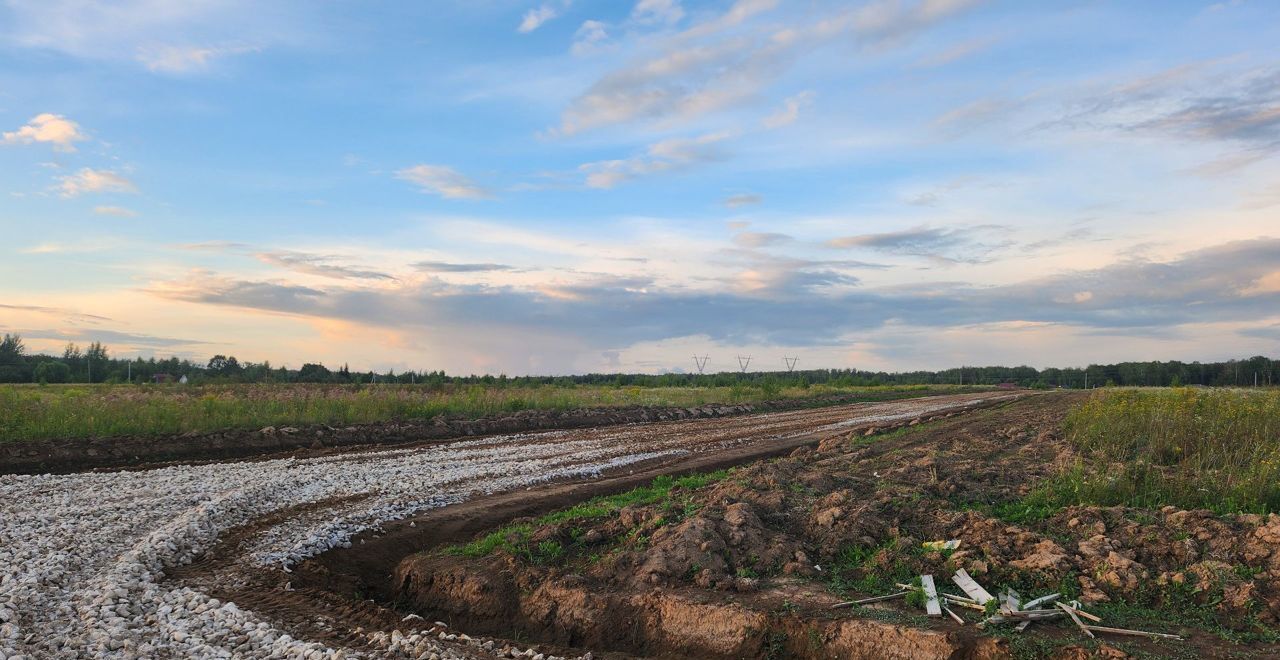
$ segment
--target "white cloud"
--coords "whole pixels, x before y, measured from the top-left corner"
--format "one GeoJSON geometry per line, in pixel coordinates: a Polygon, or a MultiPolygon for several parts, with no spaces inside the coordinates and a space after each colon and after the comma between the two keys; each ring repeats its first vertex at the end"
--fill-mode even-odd
{"type": "Polygon", "coordinates": [[[712,44],[685,45],[607,74],[571,103],[562,116],[561,124],[555,132],[562,135],[572,135],[587,130],[644,118],[687,118],[697,116],[754,96],[766,80],[772,79],[777,60],[769,54],[777,54],[777,49],[761,46],[750,38],[736,38],[712,44]]]}
{"type": "Polygon", "coordinates": [[[9,46],[36,49],[82,59],[140,63],[159,72],[192,72],[201,70],[215,58],[281,45],[297,45],[322,32],[308,3],[261,3],[248,0],[197,0],[174,2],[167,0],[114,0],[110,2],[92,2],[85,0],[7,0],[0,4],[0,41],[9,46]]]}
{"type": "Polygon", "coordinates": [[[640,23],[659,23],[672,24],[677,22],[685,15],[679,0],[639,0],[634,7],[631,14],[631,19],[640,23]]]}
{"type": "Polygon", "coordinates": [[[250,46],[209,47],[162,45],[139,48],[136,59],[147,67],[149,71],[176,74],[207,70],[212,61],[219,58],[261,51],[260,47],[250,46]]]}
{"type": "Polygon", "coordinates": [[[1276,270],[1259,278],[1246,288],[1241,289],[1241,295],[1247,296],[1251,296],[1280,293],[1280,270],[1276,270]]]}
{"type": "MultiPolygon", "coordinates": [[[[516,31],[522,33],[529,33],[536,30],[548,21],[558,16],[560,12],[560,8],[551,3],[545,3],[538,7],[527,11],[516,31]]],[[[566,2],[565,7],[570,3],[566,2]]]]}
{"type": "Polygon", "coordinates": [[[873,44],[895,42],[939,22],[985,2],[985,0],[922,0],[917,3],[905,5],[898,0],[880,0],[857,9],[852,16],[854,31],[867,42],[873,44]]]}
{"type": "Polygon", "coordinates": [[[593,188],[606,189],[611,188],[624,181],[652,174],[682,169],[693,165],[723,159],[723,154],[718,143],[729,137],[727,133],[715,133],[692,138],[674,138],[661,141],[650,145],[644,154],[625,159],[592,162],[583,165],[578,169],[586,174],[586,185],[593,188]]]}
{"type": "Polygon", "coordinates": [[[951,110],[937,117],[933,122],[933,127],[949,131],[963,132],[990,124],[1003,117],[1017,108],[1020,102],[1001,98],[990,97],[976,100],[951,110]]]}
{"type": "Polygon", "coordinates": [[[492,197],[489,192],[464,175],[450,167],[441,165],[420,164],[397,171],[396,177],[414,184],[421,188],[423,192],[435,194],[448,199],[481,199],[492,197]]]}
{"type": "Polygon", "coordinates": [[[571,52],[576,56],[586,55],[595,51],[600,45],[608,39],[607,24],[594,20],[586,20],[575,33],[571,52]]]}
{"type": "Polygon", "coordinates": [[[773,232],[748,232],[744,231],[736,234],[733,238],[733,242],[741,247],[754,248],[766,247],[788,242],[794,240],[791,236],[785,234],[773,232]]]}
{"type": "Polygon", "coordinates": [[[95,206],[94,213],[102,215],[107,215],[119,217],[135,217],[139,214],[134,210],[118,206],[95,206]]]}
{"type": "Polygon", "coordinates": [[[685,34],[689,36],[702,36],[722,31],[740,25],[756,15],[764,13],[777,7],[779,0],[737,0],[726,13],[714,19],[692,27],[685,34]]]}
{"type": "Polygon", "coordinates": [[[137,189],[133,182],[113,171],[107,170],[96,170],[89,168],[84,168],[75,174],[61,177],[60,189],[62,197],[73,197],[88,193],[106,193],[110,192],[129,193],[136,193],[137,189]]]}
{"type": "Polygon", "coordinates": [[[851,37],[867,45],[893,45],[962,11],[980,0],[926,0],[910,4],[884,0],[852,10],[840,9],[815,18],[809,11],[771,21],[751,21],[778,6],[777,0],[739,0],[726,12],[659,41],[653,51],[605,74],[565,107],[558,126],[548,131],[549,135],[567,136],[602,127],[641,120],[661,120],[673,125],[714,112],[758,101],[763,92],[801,57],[834,40],[851,37]]]}
{"type": "Polygon", "coordinates": [[[286,250],[257,252],[254,256],[261,262],[305,274],[337,279],[393,280],[395,278],[387,273],[370,269],[350,266],[335,262],[343,258],[336,255],[316,254],[286,250]]]}
{"type": "Polygon", "coordinates": [[[802,107],[809,105],[814,97],[814,93],[810,91],[805,91],[785,99],[783,108],[763,120],[763,124],[766,128],[775,129],[791,124],[798,118],[802,107]]]}
{"type": "Polygon", "coordinates": [[[4,144],[26,144],[40,142],[52,144],[55,150],[70,152],[76,151],[73,142],[87,140],[77,123],[60,115],[49,113],[41,113],[32,118],[27,124],[14,131],[4,132],[2,135],[4,144]]]}
{"type": "Polygon", "coordinates": [[[737,208],[745,206],[760,204],[763,200],[763,196],[753,193],[744,193],[730,196],[723,200],[724,207],[733,208],[737,208]]]}
{"type": "Polygon", "coordinates": [[[991,37],[981,37],[962,42],[919,59],[914,66],[925,68],[940,67],[957,61],[990,48],[997,40],[991,37]]]}

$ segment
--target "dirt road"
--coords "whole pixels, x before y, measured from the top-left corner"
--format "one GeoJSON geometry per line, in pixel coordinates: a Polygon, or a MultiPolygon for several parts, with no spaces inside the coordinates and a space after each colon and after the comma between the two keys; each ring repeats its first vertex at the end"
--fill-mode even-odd
{"type": "MultiPolygon", "coordinates": [[[[1023,396],[1015,393],[982,393],[713,419],[492,437],[376,451],[342,453],[316,458],[222,463],[141,471],[0,477],[0,657],[354,657],[370,642],[343,648],[335,634],[323,635],[324,642],[295,639],[275,626],[271,612],[260,613],[208,596],[208,584],[228,589],[269,571],[286,575],[298,561],[346,544],[357,534],[422,511],[553,480],[590,479],[629,470],[677,469],[700,458],[723,454],[745,460],[845,432],[853,427],[891,424],[1023,396]],[[203,583],[166,580],[166,574],[197,559],[217,569],[203,571],[203,583]]],[[[427,655],[467,657],[467,648],[421,638],[404,647],[427,655]]]]}

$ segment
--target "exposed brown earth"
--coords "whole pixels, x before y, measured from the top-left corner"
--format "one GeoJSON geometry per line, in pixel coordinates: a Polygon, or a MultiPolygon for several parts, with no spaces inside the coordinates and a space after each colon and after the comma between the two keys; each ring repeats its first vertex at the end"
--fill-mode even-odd
{"type": "MultiPolygon", "coordinates": [[[[678,449],[683,453],[659,457],[603,474],[599,479],[548,484],[521,491],[481,496],[385,526],[380,534],[363,534],[350,549],[331,551],[293,567],[291,574],[275,570],[250,570],[241,557],[257,538],[270,531],[276,522],[266,517],[232,532],[194,564],[174,570],[170,578],[263,615],[301,639],[318,640],[339,648],[368,649],[377,633],[420,628],[420,621],[402,621],[406,614],[387,607],[396,597],[392,574],[401,558],[416,551],[467,539],[475,533],[523,515],[535,515],[571,505],[593,496],[621,491],[648,482],[659,475],[710,470],[789,453],[798,447],[815,446],[824,438],[872,428],[891,429],[994,405],[1024,395],[1015,393],[960,395],[699,420],[691,420],[494,439],[520,449],[535,443],[557,446],[603,435],[608,443],[633,452],[678,449]]],[[[275,517],[323,515],[323,511],[352,506],[352,502],[315,502],[315,510],[281,511],[275,517]]],[[[343,452],[335,467],[376,457],[378,452],[343,452]]]]}
{"type": "MultiPolygon", "coordinates": [[[[877,596],[866,588],[890,589],[892,580],[928,572],[943,577],[963,567],[991,588],[1016,585],[1024,594],[1071,590],[1088,602],[1149,602],[1173,608],[1186,597],[1214,615],[1219,626],[1244,630],[1273,624],[1280,609],[1280,517],[1224,516],[1167,508],[1156,515],[1134,510],[1076,507],[1029,526],[1010,525],[971,506],[1015,501],[1072,454],[1058,431],[1072,396],[1045,395],[939,421],[881,439],[862,429],[826,438],[815,449],[799,448],[786,458],[749,464],[720,481],[655,504],[627,507],[604,517],[539,525],[535,519],[516,520],[534,526],[526,538],[511,536],[517,547],[474,559],[438,550],[407,557],[396,569],[393,598],[408,608],[478,633],[529,638],[568,647],[650,657],[867,657],[1005,657],[1013,652],[1007,641],[946,620],[927,620],[901,601],[852,610],[830,610],[843,597],[877,596]],[[960,538],[962,548],[949,556],[919,549],[922,540],[960,538]],[[541,547],[563,548],[563,553],[539,556],[541,547]]],[[[1059,657],[1123,657],[1126,651],[1223,657],[1276,657],[1280,646],[1231,643],[1192,626],[1174,629],[1190,640],[1176,643],[1120,642],[1082,647],[1077,631],[1057,624],[1040,624],[1028,634],[1046,636],[1059,657]]]]}
{"type": "MultiPolygon", "coordinates": [[[[1220,516],[1200,511],[1072,507],[1043,520],[1013,525],[995,516],[993,506],[1017,501],[1074,455],[1059,430],[1076,394],[1016,394],[951,397],[573,431],[509,440],[514,443],[562,443],[602,434],[637,451],[680,448],[691,453],[656,458],[605,473],[596,479],[560,482],[476,497],[361,534],[351,548],[335,549],[293,566],[292,573],[247,567],[243,554],[281,518],[320,515],[359,503],[322,501],[255,521],[225,536],[196,563],[176,570],[168,578],[255,612],[296,637],[379,657],[418,657],[386,643],[441,620],[450,626],[431,630],[477,637],[456,647],[461,654],[487,658],[513,647],[570,657],[591,651],[596,658],[994,658],[1029,653],[1042,657],[1278,657],[1280,646],[1256,641],[1229,643],[1222,630],[1246,634],[1274,628],[1280,602],[1280,517],[1220,516]],[[961,611],[970,625],[923,617],[921,607],[899,600],[858,608],[831,610],[836,601],[889,592],[893,581],[931,572],[945,590],[956,591],[945,577],[963,567],[993,591],[1011,585],[1029,597],[1063,589],[1090,603],[1138,602],[1171,612],[1169,619],[1141,626],[1184,635],[1186,642],[1160,642],[1115,637],[1089,642],[1068,624],[1039,623],[1022,635],[975,627],[978,613],[961,611]],[[662,501],[633,505],[600,517],[539,525],[538,518],[588,500],[648,484],[657,476],[701,473],[737,465],[725,478],[694,488],[677,487],[662,501]],[[531,527],[511,548],[472,558],[448,550],[516,522],[531,527]],[[963,541],[955,553],[924,551],[921,541],[953,538],[963,541]],[[1171,613],[1189,603],[1207,616],[1191,623],[1171,613]],[[562,549],[553,556],[538,553],[543,542],[562,549]]],[[[370,460],[374,453],[333,450],[344,462],[370,460]]]]}
{"type": "Polygon", "coordinates": [[[0,474],[68,473],[92,469],[146,469],[174,462],[206,462],[250,457],[269,458],[290,454],[312,456],[379,446],[407,445],[467,437],[567,429],[597,428],[625,424],[718,418],[748,414],[841,405],[853,402],[904,399],[931,395],[928,391],[885,391],[793,399],[784,399],[748,404],[711,404],[694,407],[637,406],[564,410],[529,410],[474,419],[458,419],[441,416],[428,420],[404,420],[346,426],[312,425],[268,427],[260,429],[236,429],[176,436],[117,436],[0,443],[0,474]]]}

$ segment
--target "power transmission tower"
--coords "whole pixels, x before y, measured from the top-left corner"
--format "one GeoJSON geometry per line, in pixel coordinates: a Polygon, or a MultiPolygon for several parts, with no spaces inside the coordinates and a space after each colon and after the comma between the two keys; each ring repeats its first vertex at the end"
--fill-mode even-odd
{"type": "Polygon", "coordinates": [[[742,373],[745,373],[750,362],[752,358],[751,356],[736,356],[742,373]]]}
{"type": "Polygon", "coordinates": [[[783,359],[786,365],[788,373],[793,372],[797,362],[798,362],[798,357],[788,357],[784,356],[783,359]]]}
{"type": "Polygon", "coordinates": [[[705,355],[700,357],[694,354],[693,358],[699,374],[703,374],[704,369],[707,364],[709,360],[709,356],[705,355]]]}

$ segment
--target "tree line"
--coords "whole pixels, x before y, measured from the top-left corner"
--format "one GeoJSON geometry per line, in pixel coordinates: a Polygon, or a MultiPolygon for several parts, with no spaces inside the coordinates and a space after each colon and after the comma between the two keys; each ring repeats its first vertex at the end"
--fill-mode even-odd
{"type": "Polygon", "coordinates": [[[747,372],[639,374],[596,373],[568,376],[447,375],[443,370],[394,372],[352,371],[345,365],[333,370],[320,363],[307,363],[296,369],[272,366],[269,362],[241,362],[235,356],[217,355],[205,363],[177,358],[113,358],[102,344],[96,341],[84,348],[68,343],[61,356],[27,353],[20,335],[5,334],[0,342],[0,383],[148,383],[186,378],[193,383],[388,383],[433,385],[470,384],[522,386],[588,384],[653,387],[761,385],[809,385],[858,386],[967,384],[990,385],[1009,383],[1023,387],[1056,388],[1082,388],[1108,385],[1131,386],[1243,386],[1280,384],[1280,367],[1274,359],[1262,356],[1222,362],[1128,362],[1082,367],[1037,369],[1027,366],[960,367],[936,371],[887,372],[852,369],[818,369],[789,372],[747,372]]]}

